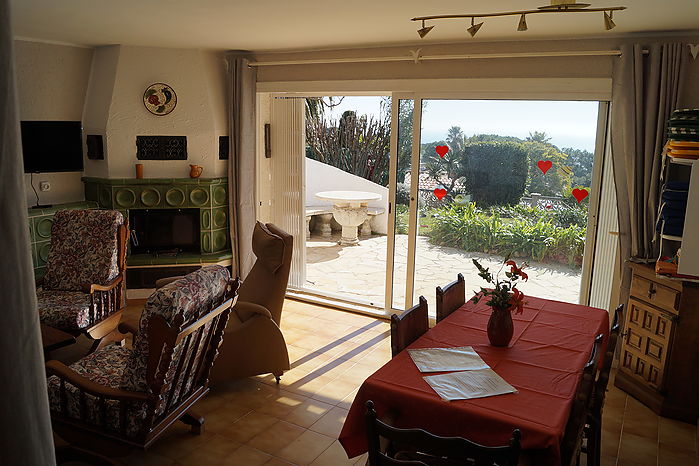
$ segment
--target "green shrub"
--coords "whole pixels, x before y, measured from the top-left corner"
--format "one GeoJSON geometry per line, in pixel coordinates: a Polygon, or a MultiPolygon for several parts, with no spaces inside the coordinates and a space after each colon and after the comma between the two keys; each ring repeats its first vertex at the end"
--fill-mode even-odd
{"type": "Polygon", "coordinates": [[[581,264],[585,238],[586,226],[575,224],[562,225],[556,221],[556,213],[526,206],[516,206],[508,208],[499,207],[483,211],[477,208],[473,202],[464,206],[451,205],[433,211],[430,238],[431,242],[438,245],[455,247],[468,251],[502,255],[512,254],[513,256],[535,260],[564,263],[573,266],[581,264]]]}
{"type": "Polygon", "coordinates": [[[521,144],[510,142],[483,142],[466,145],[465,149],[466,159],[466,168],[464,172],[466,188],[471,195],[473,200],[480,206],[503,205],[513,205],[519,202],[525,190],[528,172],[528,159],[527,152],[521,144]]]}

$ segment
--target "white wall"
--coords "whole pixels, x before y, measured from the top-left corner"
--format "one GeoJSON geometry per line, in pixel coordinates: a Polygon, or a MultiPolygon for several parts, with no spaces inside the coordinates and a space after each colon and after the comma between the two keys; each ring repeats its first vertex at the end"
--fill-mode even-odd
{"type": "Polygon", "coordinates": [[[223,57],[220,53],[206,51],[125,46],[98,48],[86,110],[86,116],[91,127],[105,135],[105,161],[91,161],[86,166],[86,175],[114,178],[135,178],[134,163],[143,163],[145,178],[179,178],[188,176],[191,164],[202,165],[204,178],[226,176],[227,161],[218,160],[218,137],[227,134],[227,122],[225,108],[225,70],[223,57]],[[174,135],[187,137],[188,160],[166,161],[136,160],[136,139],[137,135],[174,135]],[[171,85],[177,95],[177,106],[169,115],[157,116],[152,114],[143,106],[142,97],[146,88],[157,81],[171,85]]]}
{"type": "MultiPolygon", "coordinates": [[[[54,120],[81,121],[90,72],[93,50],[86,48],[22,41],[15,41],[15,64],[20,120],[54,120]]],[[[42,173],[33,175],[34,185],[39,194],[41,204],[53,204],[71,202],[84,200],[84,189],[81,180],[82,172],[69,172],[65,173],[42,173]],[[40,181],[48,181],[52,188],[47,192],[39,192],[40,181]]],[[[30,175],[25,174],[25,190],[28,207],[36,204],[36,197],[30,185],[30,175]]]]}
{"type": "Polygon", "coordinates": [[[315,197],[315,193],[324,191],[343,190],[365,191],[378,194],[382,196],[381,200],[368,202],[369,207],[383,208],[385,213],[375,216],[372,220],[372,231],[382,234],[387,234],[389,190],[385,187],[321,162],[306,158],[305,170],[306,180],[306,206],[332,205],[326,201],[320,200],[315,197]]]}

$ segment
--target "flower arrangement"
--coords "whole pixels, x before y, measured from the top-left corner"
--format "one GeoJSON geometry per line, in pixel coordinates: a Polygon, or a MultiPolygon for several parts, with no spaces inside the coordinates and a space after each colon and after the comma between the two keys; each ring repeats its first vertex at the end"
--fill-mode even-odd
{"type": "Polygon", "coordinates": [[[516,282],[520,279],[527,281],[529,276],[523,270],[528,264],[523,262],[521,266],[517,266],[516,261],[510,260],[508,255],[504,260],[502,265],[494,277],[488,268],[484,268],[476,259],[471,259],[479,272],[478,275],[486,281],[495,286],[492,288],[487,288],[481,287],[481,293],[473,297],[472,300],[475,304],[485,297],[489,299],[486,304],[496,310],[507,310],[522,314],[524,305],[524,294],[516,288],[516,282]],[[510,266],[509,271],[505,270],[505,276],[508,278],[504,280],[499,280],[499,276],[505,266],[510,266]]]}

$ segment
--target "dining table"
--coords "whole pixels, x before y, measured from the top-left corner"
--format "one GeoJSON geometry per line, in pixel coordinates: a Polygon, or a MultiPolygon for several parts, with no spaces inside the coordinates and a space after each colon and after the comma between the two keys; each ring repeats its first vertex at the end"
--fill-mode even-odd
{"type": "Polygon", "coordinates": [[[588,361],[597,335],[603,334],[602,355],[609,335],[609,319],[607,310],[587,306],[527,296],[522,314],[513,314],[514,334],[508,347],[496,347],[489,344],[486,328],[491,311],[483,299],[476,303],[468,301],[412,343],[408,348],[441,348],[471,346],[491,369],[516,389],[516,393],[445,402],[422,377],[441,373],[421,373],[406,350],[399,353],[362,383],[351,406],[339,438],[349,459],[367,452],[366,419],[366,401],[373,400],[379,418],[390,419],[392,425],[401,428],[421,428],[439,436],[459,436],[486,446],[507,445],[514,429],[520,429],[522,450],[537,465],[559,465],[561,460],[560,446],[584,365],[588,361]]]}

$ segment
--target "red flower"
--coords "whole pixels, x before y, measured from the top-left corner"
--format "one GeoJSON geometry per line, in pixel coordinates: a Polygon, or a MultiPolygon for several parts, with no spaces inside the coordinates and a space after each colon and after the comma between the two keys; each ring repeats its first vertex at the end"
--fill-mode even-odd
{"type": "Polygon", "coordinates": [[[148,97],[148,102],[153,105],[159,105],[160,103],[158,98],[156,95],[152,95],[148,97]]]}
{"type": "Polygon", "coordinates": [[[515,313],[519,314],[523,312],[524,302],[524,294],[515,287],[512,288],[513,293],[510,299],[511,309],[514,309],[515,313]]]}
{"type": "Polygon", "coordinates": [[[517,275],[519,275],[523,280],[527,281],[528,279],[528,274],[526,274],[523,270],[523,269],[526,265],[525,263],[521,268],[517,266],[516,262],[512,260],[508,260],[505,264],[511,266],[510,273],[517,275]]]}

